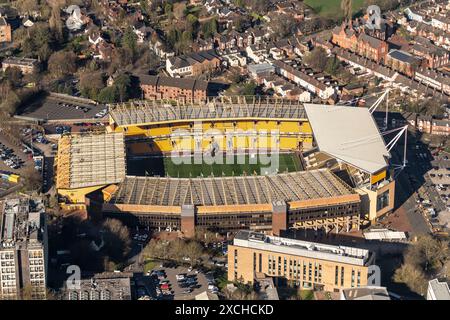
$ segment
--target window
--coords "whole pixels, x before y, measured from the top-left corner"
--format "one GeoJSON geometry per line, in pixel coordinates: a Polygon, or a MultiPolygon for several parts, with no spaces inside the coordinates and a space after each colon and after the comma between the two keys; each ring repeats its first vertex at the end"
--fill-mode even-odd
{"type": "Polygon", "coordinates": [[[389,190],[387,190],[377,197],[377,211],[379,211],[388,206],[389,204],[389,190]]]}
{"type": "Polygon", "coordinates": [[[341,286],[344,286],[344,267],[341,267],[341,286]]]}
{"type": "Polygon", "coordinates": [[[356,271],[352,270],[351,275],[351,287],[354,287],[355,276],[355,272],[356,271]]]}
{"type": "Polygon", "coordinates": [[[337,265],[335,268],[335,284],[337,287],[338,283],[338,277],[339,269],[337,265]]]}
{"type": "Polygon", "coordinates": [[[260,252],[259,257],[259,263],[258,272],[262,272],[262,255],[260,252]]]}

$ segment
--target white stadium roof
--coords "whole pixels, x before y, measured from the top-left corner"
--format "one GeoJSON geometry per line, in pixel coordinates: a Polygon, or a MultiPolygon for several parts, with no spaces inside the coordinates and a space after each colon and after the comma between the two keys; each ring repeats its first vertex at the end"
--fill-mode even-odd
{"type": "Polygon", "coordinates": [[[305,104],[305,109],[319,150],[347,163],[366,172],[373,174],[383,169],[387,166],[387,159],[391,156],[387,150],[383,139],[372,116],[367,108],[313,104],[305,104]]]}

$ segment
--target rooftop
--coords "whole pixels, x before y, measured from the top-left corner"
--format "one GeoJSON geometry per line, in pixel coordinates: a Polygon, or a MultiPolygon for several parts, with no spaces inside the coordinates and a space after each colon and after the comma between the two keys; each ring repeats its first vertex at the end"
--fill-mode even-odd
{"type": "Polygon", "coordinates": [[[314,104],[305,104],[305,108],[313,133],[315,140],[320,151],[326,153],[359,169],[368,173],[374,174],[387,167],[387,159],[390,155],[386,148],[384,141],[376,125],[375,121],[367,108],[322,105],[314,104]]]}
{"type": "Polygon", "coordinates": [[[327,169],[314,170],[263,176],[244,176],[226,177],[192,178],[150,177],[127,176],[111,200],[111,204],[122,204],[166,206],[198,205],[202,206],[270,204],[274,201],[283,200],[287,202],[338,197],[340,196],[353,195],[353,190],[327,169]]]}
{"type": "Polygon", "coordinates": [[[123,180],[126,173],[124,137],[122,133],[112,133],[108,134],[85,134],[63,135],[59,141],[57,160],[57,189],[74,188],[79,188],[117,183],[123,180]]]}
{"type": "Polygon", "coordinates": [[[303,104],[290,100],[255,97],[240,97],[225,97],[209,98],[206,103],[185,103],[181,101],[158,100],[148,101],[143,100],[126,103],[116,104],[110,107],[110,115],[118,126],[126,126],[159,122],[190,121],[204,119],[235,119],[240,118],[251,119],[264,118],[275,119],[279,118],[288,119],[305,119],[306,115],[304,109],[303,104]]]}
{"type": "Polygon", "coordinates": [[[90,278],[80,280],[80,289],[71,290],[67,289],[65,296],[65,300],[131,300],[131,280],[132,274],[128,273],[104,273],[100,274],[97,274],[90,278]]]}
{"type": "Polygon", "coordinates": [[[428,288],[429,293],[432,292],[434,300],[450,300],[450,291],[449,286],[447,282],[441,282],[437,279],[432,279],[434,280],[429,281],[428,288]]]}
{"type": "Polygon", "coordinates": [[[342,289],[341,294],[343,300],[391,300],[388,292],[385,287],[375,287],[367,286],[369,287],[350,288],[346,289],[342,289]]]}
{"type": "Polygon", "coordinates": [[[404,51],[398,50],[392,50],[387,54],[392,58],[409,64],[413,64],[418,62],[419,60],[418,58],[404,51]]]}
{"type": "Polygon", "coordinates": [[[139,80],[140,78],[141,85],[166,86],[179,88],[183,89],[194,90],[206,90],[208,86],[208,82],[194,79],[186,78],[176,78],[160,76],[146,75],[139,75],[139,80]]]}
{"type": "Polygon", "coordinates": [[[41,199],[17,198],[5,200],[3,204],[3,215],[1,221],[1,229],[0,240],[1,248],[5,248],[12,247],[16,245],[39,245],[43,240],[44,229],[45,227],[44,217],[45,207],[41,199]]]}
{"type": "Polygon", "coordinates": [[[1,62],[4,64],[11,64],[15,65],[28,66],[30,67],[35,66],[39,64],[39,61],[36,59],[20,57],[7,57],[1,62]]]}
{"type": "Polygon", "coordinates": [[[369,250],[352,247],[331,245],[318,243],[271,236],[246,230],[242,230],[237,233],[234,239],[234,245],[236,246],[286,254],[337,262],[363,266],[367,263],[370,257],[370,252],[369,250]]]}

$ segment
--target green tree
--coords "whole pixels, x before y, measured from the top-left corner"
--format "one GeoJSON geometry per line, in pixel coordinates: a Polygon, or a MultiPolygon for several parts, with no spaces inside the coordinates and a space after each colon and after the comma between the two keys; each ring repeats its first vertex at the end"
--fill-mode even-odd
{"type": "Polygon", "coordinates": [[[341,64],[339,60],[334,56],[332,57],[327,59],[327,62],[324,71],[329,74],[335,76],[341,71],[341,64]]]}
{"type": "Polygon", "coordinates": [[[213,18],[204,23],[202,27],[202,30],[205,38],[210,38],[214,36],[217,33],[218,29],[217,24],[217,20],[214,18],[213,18]]]}
{"type": "Polygon", "coordinates": [[[106,87],[100,90],[99,94],[98,92],[97,100],[102,103],[113,103],[118,101],[119,99],[119,93],[117,87],[113,85],[114,86],[108,87],[106,87]]]}
{"type": "Polygon", "coordinates": [[[168,14],[172,13],[173,7],[174,6],[170,3],[166,3],[164,7],[164,11],[166,15],[170,15],[168,14]]]}
{"type": "Polygon", "coordinates": [[[137,50],[137,35],[134,33],[132,28],[130,27],[128,27],[124,33],[123,37],[122,38],[122,42],[121,42],[123,47],[128,49],[132,52],[133,56],[136,52],[137,50]]]}
{"type": "Polygon", "coordinates": [[[129,93],[131,86],[131,79],[129,75],[127,74],[122,74],[115,79],[114,84],[114,85],[117,89],[120,101],[122,102],[128,99],[130,92],[129,93]]]}

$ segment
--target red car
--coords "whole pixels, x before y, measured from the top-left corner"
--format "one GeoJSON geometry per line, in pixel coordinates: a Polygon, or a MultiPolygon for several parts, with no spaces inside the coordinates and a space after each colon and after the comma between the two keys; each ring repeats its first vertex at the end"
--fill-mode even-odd
{"type": "Polygon", "coordinates": [[[160,287],[161,289],[162,290],[169,290],[170,288],[169,284],[167,283],[163,283],[163,285],[162,283],[160,287]]]}

